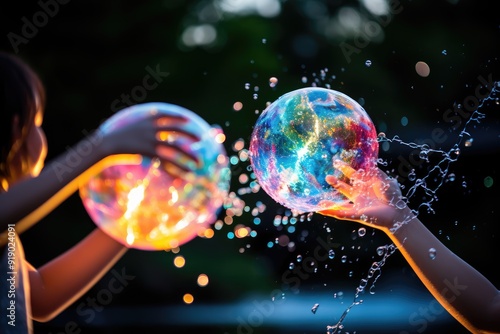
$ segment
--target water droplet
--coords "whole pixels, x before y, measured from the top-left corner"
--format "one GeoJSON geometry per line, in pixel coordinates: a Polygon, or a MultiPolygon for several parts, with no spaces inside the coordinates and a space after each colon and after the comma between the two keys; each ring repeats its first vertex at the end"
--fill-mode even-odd
{"type": "Polygon", "coordinates": [[[246,90],[249,90],[250,88],[250,83],[245,83],[245,86],[244,86],[246,90]]]}
{"type": "Polygon", "coordinates": [[[436,255],[436,249],[434,248],[430,248],[429,251],[429,257],[433,260],[435,259],[436,255]]]}
{"type": "Polygon", "coordinates": [[[415,69],[418,75],[422,77],[426,77],[429,76],[430,72],[430,68],[429,68],[428,64],[422,61],[416,62],[415,69]]]}
{"type": "Polygon", "coordinates": [[[358,229],[358,234],[361,238],[362,237],[366,234],[366,228],[362,227],[358,229]]]}
{"type": "Polygon", "coordinates": [[[277,226],[281,225],[282,221],[282,219],[281,215],[276,215],[273,221],[273,225],[276,226],[277,226]]]}
{"type": "Polygon", "coordinates": [[[297,262],[299,262],[299,264],[302,260],[302,255],[298,254],[300,255],[297,255],[297,262]]]}
{"type": "Polygon", "coordinates": [[[328,253],[329,258],[332,259],[335,257],[335,253],[334,250],[330,249],[328,253]]]}
{"type": "Polygon", "coordinates": [[[385,254],[386,250],[386,246],[381,246],[377,248],[377,255],[382,256],[385,254]]]}
{"type": "Polygon", "coordinates": [[[263,38],[262,41],[263,44],[266,44],[267,43],[267,39],[265,38],[263,38]]]}
{"type": "Polygon", "coordinates": [[[278,82],[278,79],[275,77],[271,77],[269,80],[269,86],[272,88],[276,86],[278,82]]]}
{"type": "Polygon", "coordinates": [[[430,153],[426,150],[422,150],[419,154],[419,156],[422,160],[426,160],[427,162],[428,158],[428,153],[430,153]]]}
{"type": "Polygon", "coordinates": [[[401,119],[401,125],[406,126],[408,125],[409,121],[407,117],[405,116],[404,115],[401,119]]]}
{"type": "Polygon", "coordinates": [[[493,182],[494,182],[492,177],[491,176],[487,176],[486,178],[485,176],[484,183],[485,187],[489,188],[493,186],[493,182]]]}
{"type": "Polygon", "coordinates": [[[407,205],[405,201],[401,199],[396,203],[396,207],[399,209],[404,209],[407,205]]]}
{"type": "Polygon", "coordinates": [[[359,288],[360,292],[364,291],[364,290],[366,287],[368,283],[368,280],[364,278],[362,280],[361,278],[360,284],[358,288],[359,288]]]}
{"type": "Polygon", "coordinates": [[[312,313],[315,314],[316,314],[317,308],[318,310],[319,305],[317,302],[316,305],[315,303],[311,309],[312,313]]]}
{"type": "Polygon", "coordinates": [[[443,49],[441,53],[446,56],[447,55],[447,51],[445,48],[444,51],[443,49]]]}
{"type": "Polygon", "coordinates": [[[289,265],[289,269],[292,270],[295,268],[295,265],[292,261],[289,265]]]}
{"type": "Polygon", "coordinates": [[[366,60],[365,62],[365,66],[368,67],[370,67],[372,65],[372,61],[370,60],[366,60]]]}
{"type": "Polygon", "coordinates": [[[342,264],[343,263],[346,263],[347,259],[347,256],[345,255],[343,255],[341,259],[342,264]]]}
{"type": "Polygon", "coordinates": [[[454,148],[450,153],[450,157],[453,159],[458,159],[458,155],[459,156],[461,152],[459,148],[458,147],[454,147],[454,148]]]}

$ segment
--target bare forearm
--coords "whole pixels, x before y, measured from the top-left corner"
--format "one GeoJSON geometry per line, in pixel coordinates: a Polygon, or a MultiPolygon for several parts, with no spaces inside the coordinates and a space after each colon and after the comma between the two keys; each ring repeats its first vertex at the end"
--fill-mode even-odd
{"type": "Polygon", "coordinates": [[[40,321],[47,321],[54,317],[89,290],[126,252],[127,248],[109,237],[99,229],[95,229],[91,234],[68,251],[37,270],[31,270],[29,275],[31,292],[33,319],[40,321]]]}
{"type": "MultiPolygon", "coordinates": [[[[498,289],[480,273],[451,251],[430,232],[416,217],[415,218],[403,225],[397,231],[388,234],[397,247],[421,280],[432,294],[448,312],[473,333],[500,332],[500,299],[498,289]]],[[[404,214],[411,214],[408,209],[404,214]]]]}
{"type": "MultiPolygon", "coordinates": [[[[32,178],[27,178],[18,182],[6,192],[0,194],[0,210],[1,214],[0,223],[0,232],[4,231],[8,224],[18,224],[24,220],[32,221],[38,219],[59,204],[77,189],[78,185],[76,181],[79,176],[104,158],[101,148],[98,141],[98,136],[94,135],[79,142],[73,149],[69,149],[45,167],[39,176],[32,178]]],[[[21,229],[23,226],[18,226],[17,230],[21,229]]]]}

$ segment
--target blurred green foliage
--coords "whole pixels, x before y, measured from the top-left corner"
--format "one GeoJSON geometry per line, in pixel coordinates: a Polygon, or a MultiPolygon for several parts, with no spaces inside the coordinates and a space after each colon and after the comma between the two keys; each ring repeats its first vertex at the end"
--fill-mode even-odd
{"type": "MultiPolygon", "coordinates": [[[[369,12],[362,2],[337,0],[233,1],[73,1],[63,4],[52,0],[5,2],[0,3],[1,50],[15,52],[39,73],[47,88],[48,102],[44,125],[49,144],[49,160],[75,143],[113,113],[112,103],[142,83],[148,67],[167,73],[158,86],[137,102],[162,101],[181,105],[198,113],[210,123],[220,125],[227,136],[226,146],[229,154],[234,154],[230,145],[240,137],[248,143],[253,124],[266,105],[288,91],[313,84],[341,91],[361,102],[379,129],[391,136],[398,135],[408,142],[428,139],[433,128],[442,127],[455,139],[459,135],[443,121],[443,112],[473,94],[480,75],[499,80],[499,20],[492,3],[487,1],[388,1],[401,10],[385,21],[369,12]],[[358,31],[344,36],[338,20],[345,9],[357,12],[363,20],[358,29],[365,29],[368,23],[381,22],[380,33],[363,42],[358,31]],[[254,11],[240,15],[221,10],[221,3],[280,4],[280,13],[272,17],[263,17],[254,11]],[[45,9],[42,5],[52,4],[54,13],[24,42],[14,46],[11,38],[23,36],[24,25],[45,9]],[[207,27],[197,33],[216,32],[216,38],[207,45],[187,46],[182,39],[188,28],[207,27]],[[414,67],[417,61],[425,61],[430,67],[430,75],[424,78],[417,75],[414,67]],[[347,57],[341,48],[347,44],[358,50],[347,57]],[[237,100],[243,103],[243,109],[235,112],[232,107],[237,100]],[[270,76],[279,79],[276,87],[269,87],[270,76]],[[401,124],[401,117],[408,117],[408,127],[401,124]]],[[[210,276],[210,284],[195,297],[205,302],[232,301],[255,291],[266,294],[274,288],[282,288],[282,273],[296,253],[312,251],[316,236],[326,237],[325,223],[335,228],[335,242],[349,248],[352,244],[351,233],[358,225],[319,218],[298,226],[298,231],[308,231],[308,238],[291,235],[297,244],[295,252],[265,246],[280,234],[272,225],[273,215],[281,210],[261,193],[247,198],[251,206],[260,198],[269,204],[256,239],[230,240],[224,235],[232,229],[228,225],[211,240],[197,239],[182,247],[181,254],[188,260],[185,269],[174,268],[172,253],[131,251],[119,262],[138,278],[117,303],[130,304],[181,304],[181,294],[195,288],[195,278],[203,271],[210,276]]],[[[476,125],[478,144],[453,171],[469,182],[469,189],[451,185],[441,191],[442,201],[436,204],[437,214],[426,216],[430,227],[451,247],[493,277],[498,278],[480,250],[490,246],[495,253],[498,227],[492,231],[491,222],[498,223],[498,213],[494,210],[500,196],[494,186],[486,191],[479,181],[488,176],[498,177],[498,172],[489,159],[498,152],[498,109],[489,112],[483,124],[476,125]],[[461,228],[452,227],[458,219],[461,228]]],[[[42,264],[71,246],[94,227],[76,194],[24,235],[27,256],[36,265],[42,264]]],[[[370,238],[360,242],[362,258],[354,271],[360,275],[369,267],[372,248],[388,240],[375,232],[370,238]]],[[[335,280],[357,283],[338,271],[307,281],[313,283],[335,280]]],[[[397,169],[398,155],[407,153],[404,147],[394,147],[381,154],[397,169]]],[[[397,254],[388,266],[413,278],[397,254]]],[[[243,215],[238,222],[251,226],[251,219],[243,215]]]]}

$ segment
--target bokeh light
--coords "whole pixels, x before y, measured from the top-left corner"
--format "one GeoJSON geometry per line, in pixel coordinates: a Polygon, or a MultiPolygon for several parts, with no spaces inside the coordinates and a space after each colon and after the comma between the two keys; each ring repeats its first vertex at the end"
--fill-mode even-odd
{"type": "Polygon", "coordinates": [[[185,304],[190,304],[194,302],[194,296],[192,294],[188,293],[187,293],[183,295],[183,300],[185,304]]]}
{"type": "Polygon", "coordinates": [[[209,279],[207,275],[205,274],[200,274],[197,279],[197,283],[200,287],[204,287],[208,285],[209,281],[209,279]]]}
{"type": "Polygon", "coordinates": [[[175,267],[180,268],[184,267],[186,261],[184,257],[179,255],[175,257],[173,262],[174,262],[175,267]]]}
{"type": "Polygon", "coordinates": [[[429,76],[430,72],[430,68],[428,64],[422,61],[420,61],[416,63],[415,68],[416,71],[419,76],[424,77],[425,77],[429,76]]]}

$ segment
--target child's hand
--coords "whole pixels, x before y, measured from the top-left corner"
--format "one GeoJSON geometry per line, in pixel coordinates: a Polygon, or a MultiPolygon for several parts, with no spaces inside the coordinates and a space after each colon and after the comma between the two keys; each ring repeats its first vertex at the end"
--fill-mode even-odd
{"type": "Polygon", "coordinates": [[[356,171],[351,167],[341,161],[335,161],[335,167],[343,173],[346,177],[350,179],[350,183],[346,183],[331,175],[326,176],[326,181],[349,200],[341,204],[326,201],[321,204],[330,208],[323,210],[317,212],[321,214],[334,217],[338,219],[356,221],[388,232],[395,223],[406,218],[410,211],[407,207],[396,179],[391,178],[378,168],[366,171],[356,171]]]}
{"type": "Polygon", "coordinates": [[[153,158],[158,157],[164,163],[170,163],[181,169],[186,171],[190,169],[188,165],[196,165],[200,162],[194,154],[189,149],[190,145],[200,140],[199,137],[186,131],[184,127],[188,119],[184,117],[176,115],[167,115],[158,113],[132,123],[103,135],[103,149],[106,156],[122,154],[139,154],[153,158]]]}

